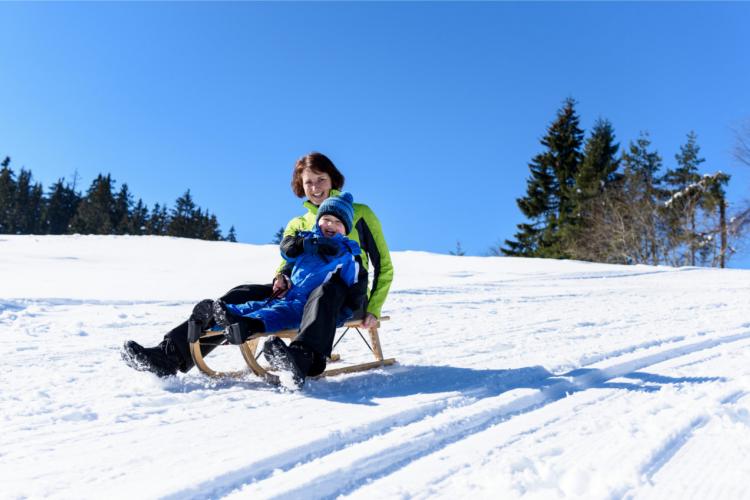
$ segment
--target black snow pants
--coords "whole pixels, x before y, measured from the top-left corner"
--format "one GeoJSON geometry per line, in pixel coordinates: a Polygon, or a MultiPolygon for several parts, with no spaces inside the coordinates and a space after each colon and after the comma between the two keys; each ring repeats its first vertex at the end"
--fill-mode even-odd
{"type": "MultiPolygon", "coordinates": [[[[336,273],[329,281],[321,285],[312,292],[308,299],[304,309],[299,333],[294,341],[321,355],[323,360],[323,367],[316,366],[315,372],[322,371],[325,367],[325,357],[330,356],[333,342],[335,335],[338,314],[345,302],[349,288],[336,273]]],[[[220,298],[227,304],[241,304],[249,301],[266,300],[272,295],[272,285],[240,285],[230,290],[220,298]]],[[[185,321],[167,333],[163,339],[171,341],[178,350],[182,361],[179,371],[186,372],[195,366],[189,351],[188,332],[188,321],[185,321]]],[[[201,341],[201,351],[204,357],[224,341],[223,336],[217,336],[212,343],[201,341]]],[[[362,311],[358,311],[355,316],[362,317],[362,311]]]]}

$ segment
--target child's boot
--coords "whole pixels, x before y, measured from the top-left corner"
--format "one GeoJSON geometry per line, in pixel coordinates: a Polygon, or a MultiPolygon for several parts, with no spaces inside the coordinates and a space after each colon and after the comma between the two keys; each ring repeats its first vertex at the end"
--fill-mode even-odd
{"type": "Polygon", "coordinates": [[[225,328],[231,324],[233,318],[227,310],[226,305],[222,300],[217,300],[212,302],[212,315],[214,320],[219,327],[225,328]]]}
{"type": "Polygon", "coordinates": [[[261,320],[254,318],[249,318],[241,317],[232,319],[236,321],[226,326],[224,332],[224,336],[230,344],[239,345],[246,341],[253,333],[260,333],[265,331],[265,325],[261,320]]]}
{"type": "Polygon", "coordinates": [[[213,307],[214,301],[211,299],[205,299],[196,304],[188,321],[194,321],[204,328],[210,328],[210,324],[213,319],[213,307]]]}

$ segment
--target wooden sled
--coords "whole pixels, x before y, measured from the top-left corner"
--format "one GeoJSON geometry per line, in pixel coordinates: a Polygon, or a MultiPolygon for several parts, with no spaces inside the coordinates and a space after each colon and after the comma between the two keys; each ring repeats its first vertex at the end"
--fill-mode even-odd
{"type": "MultiPolygon", "coordinates": [[[[239,377],[244,376],[251,372],[262,378],[266,378],[270,374],[271,369],[260,364],[259,359],[262,355],[258,347],[263,339],[270,336],[289,339],[295,338],[299,330],[287,330],[254,334],[238,347],[249,369],[234,371],[216,371],[208,366],[201,351],[201,343],[206,342],[221,345],[232,345],[225,341],[221,342],[223,331],[216,331],[210,330],[202,331],[190,322],[188,338],[191,356],[195,364],[202,372],[211,377],[239,377]]],[[[334,349],[347,333],[352,329],[357,332],[364,343],[374,356],[375,361],[329,369],[314,378],[364,371],[394,364],[397,361],[393,358],[384,359],[379,338],[378,329],[381,321],[389,320],[389,316],[382,316],[376,326],[369,329],[370,343],[362,333],[363,328],[360,320],[349,321],[342,326],[343,331],[333,345],[334,349]]],[[[332,354],[330,361],[339,361],[339,355],[332,354]]]]}

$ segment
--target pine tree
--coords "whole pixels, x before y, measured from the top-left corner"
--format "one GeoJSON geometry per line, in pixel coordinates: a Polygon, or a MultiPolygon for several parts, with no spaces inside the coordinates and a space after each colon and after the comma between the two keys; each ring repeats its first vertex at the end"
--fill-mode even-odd
{"type": "Polygon", "coordinates": [[[128,221],[126,233],[133,235],[140,235],[147,234],[149,222],[149,213],[148,208],[139,197],[138,201],[128,217],[128,221]]]}
{"type": "Polygon", "coordinates": [[[623,154],[622,161],[624,170],[623,189],[624,198],[628,200],[631,205],[628,218],[624,221],[632,237],[628,249],[632,263],[651,263],[655,265],[659,263],[661,251],[663,247],[662,236],[663,230],[660,214],[660,202],[663,197],[663,192],[660,187],[661,179],[657,176],[663,162],[657,151],[650,151],[651,143],[647,132],[642,132],[636,142],[631,142],[627,151],[623,154]]]}
{"type": "Polygon", "coordinates": [[[133,200],[127,184],[123,183],[114,201],[112,217],[113,230],[115,234],[129,234],[131,226],[130,221],[131,212],[133,205],[133,200]]]}
{"type": "Polygon", "coordinates": [[[236,235],[235,227],[232,225],[230,228],[226,238],[226,241],[231,242],[237,242],[236,235]]]}
{"type": "Polygon", "coordinates": [[[11,211],[11,217],[14,227],[13,233],[17,234],[28,234],[28,216],[27,211],[31,193],[31,173],[23,168],[19,172],[16,184],[15,195],[13,201],[11,211]]]}
{"type": "Polygon", "coordinates": [[[209,213],[207,209],[203,214],[200,209],[197,209],[194,218],[194,222],[193,226],[196,230],[194,237],[201,239],[212,241],[219,241],[223,239],[219,227],[218,221],[215,215],[209,213]]]}
{"type": "Polygon", "coordinates": [[[693,130],[687,134],[687,144],[680,146],[680,152],[674,156],[677,163],[677,168],[667,170],[664,176],[664,181],[668,185],[675,191],[680,191],[699,180],[698,166],[706,160],[700,157],[700,148],[697,143],[697,136],[693,130]]]}
{"type": "Polygon", "coordinates": [[[13,234],[15,231],[15,224],[13,216],[13,209],[16,197],[16,183],[13,170],[9,167],[11,159],[7,156],[0,165],[2,168],[0,171],[0,234],[13,234]]]}
{"type": "Polygon", "coordinates": [[[219,223],[217,218],[215,214],[211,214],[208,221],[207,231],[204,231],[204,238],[213,241],[221,241],[224,239],[221,232],[219,223]]]}
{"type": "Polygon", "coordinates": [[[572,257],[584,260],[591,260],[594,254],[588,250],[593,248],[591,239],[599,231],[595,226],[596,222],[602,215],[600,208],[605,191],[617,188],[621,175],[617,173],[620,161],[616,156],[620,145],[614,143],[615,136],[613,127],[609,121],[600,119],[595,123],[590,136],[585,145],[583,158],[575,180],[575,189],[573,194],[575,221],[566,232],[564,246],[565,252],[572,257]]]}
{"type": "Polygon", "coordinates": [[[687,137],[687,143],[680,147],[680,152],[674,156],[677,163],[677,168],[667,170],[664,176],[664,182],[669,186],[671,198],[670,209],[670,227],[672,244],[677,247],[683,245],[687,247],[684,254],[683,262],[692,266],[696,265],[696,252],[699,245],[699,236],[696,231],[696,214],[701,197],[701,191],[688,189],[700,180],[698,166],[706,160],[700,157],[700,148],[697,144],[697,136],[692,130],[687,137]]]}
{"type": "Polygon", "coordinates": [[[199,231],[200,219],[196,214],[200,214],[200,210],[196,210],[196,206],[188,189],[183,195],[176,200],[174,209],[172,209],[170,219],[167,230],[167,234],[171,236],[190,238],[194,238],[198,237],[199,231]]]}
{"type": "Polygon", "coordinates": [[[22,168],[19,173],[18,179],[16,183],[15,198],[12,213],[12,217],[15,222],[15,234],[43,234],[43,212],[44,208],[43,197],[43,190],[41,184],[33,184],[33,176],[30,170],[26,170],[22,168]]]}
{"type": "Polygon", "coordinates": [[[71,224],[71,231],[83,234],[113,234],[115,226],[113,222],[113,217],[115,209],[115,200],[112,191],[113,182],[109,173],[105,177],[100,173],[92,183],[86,195],[80,203],[76,214],[71,224]]]}
{"type": "Polygon", "coordinates": [[[285,229],[282,225],[277,231],[271,241],[272,244],[276,244],[277,245],[281,243],[283,239],[285,229]]]}
{"type": "Polygon", "coordinates": [[[609,120],[599,119],[592,128],[591,135],[586,143],[582,162],[576,178],[577,195],[584,200],[597,195],[609,184],[617,181],[620,176],[616,173],[620,162],[617,156],[619,145],[614,143],[615,137],[614,130],[609,120]]]}
{"type": "Polygon", "coordinates": [[[583,132],[579,126],[579,118],[575,111],[575,101],[569,97],[558,112],[555,120],[549,127],[545,136],[540,141],[545,150],[534,157],[529,165],[531,174],[527,181],[527,196],[516,201],[524,216],[531,222],[519,224],[515,241],[506,240],[506,247],[500,250],[506,255],[559,258],[565,257],[562,240],[576,223],[575,206],[575,181],[582,159],[583,132]]]}
{"type": "Polygon", "coordinates": [[[169,211],[166,205],[162,206],[158,203],[156,203],[153,208],[146,224],[146,234],[162,236],[168,234],[168,230],[170,223],[169,211]]]}
{"type": "Polygon", "coordinates": [[[453,250],[449,251],[449,254],[455,256],[464,256],[465,252],[462,247],[460,241],[456,240],[456,246],[455,250],[453,250]]]}
{"type": "Polygon", "coordinates": [[[46,234],[45,222],[46,216],[46,201],[44,195],[42,183],[37,183],[32,186],[28,209],[29,223],[28,229],[30,234],[46,234]]]}
{"type": "Polygon", "coordinates": [[[46,232],[50,234],[64,234],[69,231],[71,222],[77,211],[78,205],[80,201],[80,196],[70,185],[66,185],[63,179],[59,179],[51,188],[47,199],[46,222],[45,220],[46,232]]]}
{"type": "Polygon", "coordinates": [[[204,213],[198,206],[193,215],[192,223],[193,235],[189,237],[200,239],[207,239],[203,237],[209,232],[209,215],[207,211],[204,213]]]}

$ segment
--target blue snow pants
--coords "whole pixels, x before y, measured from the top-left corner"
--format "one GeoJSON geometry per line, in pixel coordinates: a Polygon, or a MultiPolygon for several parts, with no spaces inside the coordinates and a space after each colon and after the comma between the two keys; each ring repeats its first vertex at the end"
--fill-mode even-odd
{"type": "Polygon", "coordinates": [[[253,301],[242,304],[227,304],[227,310],[232,314],[239,316],[261,320],[265,326],[265,331],[270,332],[289,329],[297,329],[300,325],[302,319],[305,303],[297,298],[289,298],[285,297],[280,299],[275,299],[268,301],[253,301]]]}

